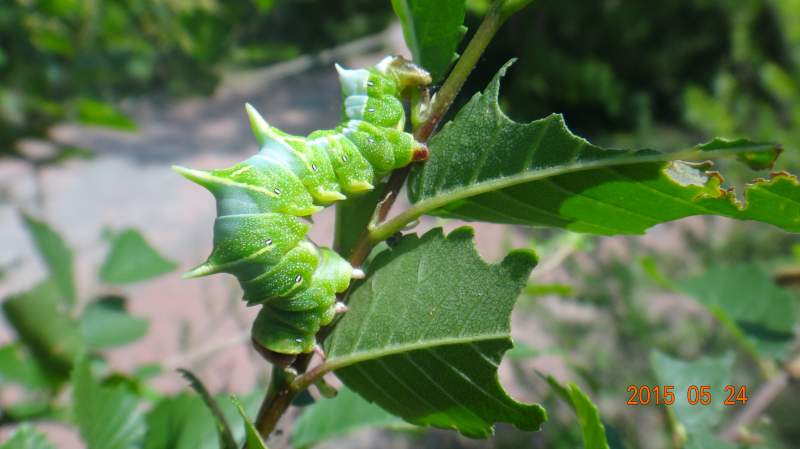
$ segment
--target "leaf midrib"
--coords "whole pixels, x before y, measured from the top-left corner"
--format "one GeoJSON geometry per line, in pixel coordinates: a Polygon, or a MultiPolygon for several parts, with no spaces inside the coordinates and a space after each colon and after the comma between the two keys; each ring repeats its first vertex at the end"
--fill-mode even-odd
{"type": "Polygon", "coordinates": [[[398,354],[439,347],[461,344],[469,344],[486,341],[510,339],[510,333],[496,333],[494,334],[485,334],[477,336],[469,336],[441,338],[386,346],[379,349],[354,352],[344,356],[329,358],[325,363],[326,367],[326,371],[332,371],[346,367],[355,364],[398,354]]]}
{"type": "Polygon", "coordinates": [[[623,157],[555,166],[550,168],[525,171],[515,175],[495,178],[461,188],[450,189],[412,204],[410,208],[374,230],[379,234],[381,229],[394,230],[397,226],[401,227],[428,212],[439,208],[449,203],[489,192],[554,176],[605,167],[620,165],[665,162],[676,160],[697,161],[724,158],[747,152],[773,151],[774,147],[770,143],[730,149],[721,149],[710,152],[704,152],[694,149],[670,153],[659,153],[650,155],[623,157]]]}

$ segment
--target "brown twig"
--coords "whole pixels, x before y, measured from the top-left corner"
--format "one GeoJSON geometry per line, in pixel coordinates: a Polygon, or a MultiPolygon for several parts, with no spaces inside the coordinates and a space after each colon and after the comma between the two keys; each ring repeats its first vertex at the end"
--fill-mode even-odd
{"type": "Polygon", "coordinates": [[[789,384],[792,379],[800,378],[800,354],[784,366],[781,371],[759,388],[754,396],[748,400],[745,406],[734,418],[720,433],[720,438],[730,441],[735,441],[740,440],[743,436],[743,430],[754,423],[783,391],[789,384]]]}

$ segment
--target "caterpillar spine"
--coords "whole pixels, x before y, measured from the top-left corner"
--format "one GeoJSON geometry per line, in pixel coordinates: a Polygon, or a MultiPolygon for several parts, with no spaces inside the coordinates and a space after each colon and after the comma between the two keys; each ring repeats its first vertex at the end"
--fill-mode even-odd
{"type": "Polygon", "coordinates": [[[213,250],[207,261],[187,272],[184,277],[197,277],[223,272],[233,274],[240,282],[247,305],[262,305],[252,329],[253,340],[263,349],[279,354],[292,355],[314,351],[316,332],[346,308],[336,305],[336,294],[348,289],[351,279],[363,278],[365,274],[331,249],[317,246],[306,237],[311,224],[305,219],[328,205],[374,188],[376,182],[391,171],[427,157],[428,149],[404,131],[405,117],[402,101],[412,90],[431,84],[430,74],[401,57],[387,57],[375,66],[366,69],[348,70],[336,64],[343,96],[342,121],[335,129],[315,131],[305,137],[290,135],[272,126],[248,103],[246,110],[255,137],[260,147],[257,154],[229,168],[205,171],[173,166],[181,175],[206,188],[214,195],[217,205],[213,250]]]}

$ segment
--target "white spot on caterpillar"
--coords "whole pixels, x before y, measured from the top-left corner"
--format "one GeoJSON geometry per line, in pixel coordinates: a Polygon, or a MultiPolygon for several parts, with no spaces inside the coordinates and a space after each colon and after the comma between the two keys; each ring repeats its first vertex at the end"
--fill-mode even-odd
{"type": "Polygon", "coordinates": [[[274,188],[273,191],[276,195],[280,195],[281,194],[281,190],[278,188],[274,188]]]}
{"type": "Polygon", "coordinates": [[[266,239],[265,243],[267,246],[271,246],[273,244],[273,240],[271,239],[266,239]]]}
{"type": "Polygon", "coordinates": [[[369,137],[368,140],[370,144],[375,144],[375,139],[371,137],[369,137]]]}
{"type": "Polygon", "coordinates": [[[301,275],[297,275],[295,278],[295,283],[301,283],[303,279],[301,275]]]}
{"type": "Polygon", "coordinates": [[[371,113],[374,113],[376,111],[375,108],[368,108],[367,111],[371,113]]]}
{"type": "Polygon", "coordinates": [[[347,155],[345,155],[343,154],[341,158],[343,162],[347,162],[348,160],[347,155]]]}
{"type": "Polygon", "coordinates": [[[318,170],[318,168],[316,164],[312,164],[311,167],[312,171],[317,172],[318,170]]]}

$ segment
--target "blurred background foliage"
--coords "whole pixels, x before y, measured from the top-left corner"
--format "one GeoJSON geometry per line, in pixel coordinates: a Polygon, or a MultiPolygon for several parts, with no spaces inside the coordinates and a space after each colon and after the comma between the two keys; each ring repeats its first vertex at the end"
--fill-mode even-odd
{"type": "MultiPolygon", "coordinates": [[[[513,117],[537,118],[555,111],[564,113],[575,132],[603,141],[630,142],[666,147],[714,135],[741,136],[782,141],[788,147],[800,144],[800,113],[794,105],[800,100],[800,7],[797,0],[678,0],[663,2],[605,0],[592,2],[543,0],[522,12],[502,30],[466,88],[473,91],[484,86],[496,67],[514,56],[520,59],[504,83],[506,108],[513,117]]],[[[251,0],[232,2],[207,0],[11,0],[0,3],[0,154],[18,154],[20,139],[48,137],[48,129],[58,121],[69,120],[129,130],[136,125],[116,108],[117,101],[133,95],[210,95],[223,70],[260,66],[318,50],[383,30],[393,16],[383,2],[352,0],[325,2],[317,0],[251,0]]],[[[470,0],[469,27],[474,30],[489,0],[470,0]]]]}
{"type": "Polygon", "coordinates": [[[199,95],[210,94],[225,68],[259,66],[324,48],[384,29],[391,16],[391,10],[378,2],[355,0],[336,2],[253,0],[237,1],[203,0],[10,0],[0,3],[0,154],[20,155],[19,143],[23,139],[47,139],[51,125],[66,120],[127,130],[135,130],[135,124],[117,109],[115,102],[130,96],[142,94],[199,95]],[[309,10],[324,10],[324,14],[308,14],[309,10]]]}

